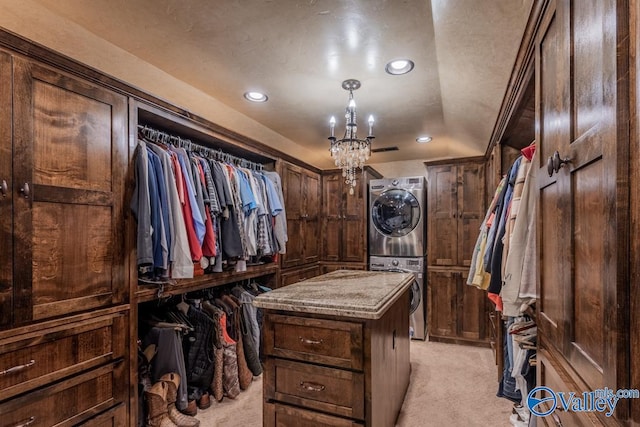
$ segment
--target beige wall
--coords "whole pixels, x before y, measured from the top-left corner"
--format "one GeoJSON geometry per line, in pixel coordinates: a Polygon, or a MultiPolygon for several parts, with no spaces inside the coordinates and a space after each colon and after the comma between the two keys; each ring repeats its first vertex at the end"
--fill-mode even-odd
{"type": "Polygon", "coordinates": [[[382,163],[373,163],[369,165],[380,173],[386,178],[413,176],[423,176],[427,177],[427,169],[422,160],[412,160],[408,161],[402,161],[382,163]]]}
{"type": "Polygon", "coordinates": [[[310,158],[306,149],[246,116],[226,106],[214,98],[121,49],[72,22],[52,13],[46,8],[31,0],[0,0],[0,27],[51,49],[112,76],[226,128],[234,131],[298,158],[310,158]]]}

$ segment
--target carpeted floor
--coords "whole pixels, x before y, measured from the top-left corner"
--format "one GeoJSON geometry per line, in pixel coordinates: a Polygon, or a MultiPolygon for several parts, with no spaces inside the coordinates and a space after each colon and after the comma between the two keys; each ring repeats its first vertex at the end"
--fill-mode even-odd
{"type": "MultiPolygon", "coordinates": [[[[449,427],[490,426],[510,426],[509,420],[512,404],[506,400],[496,397],[497,383],[496,369],[491,349],[419,341],[411,341],[411,357],[412,373],[411,382],[396,426],[403,427],[445,426],[449,427]]],[[[226,399],[220,403],[213,403],[209,409],[199,412],[197,417],[201,422],[201,427],[245,427],[262,425],[262,379],[260,376],[235,400],[226,399]]]]}

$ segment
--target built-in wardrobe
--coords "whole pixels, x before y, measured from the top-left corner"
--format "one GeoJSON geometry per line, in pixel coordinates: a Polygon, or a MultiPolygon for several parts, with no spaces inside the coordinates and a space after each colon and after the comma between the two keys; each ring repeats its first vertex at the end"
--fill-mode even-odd
{"type": "MultiPolygon", "coordinates": [[[[536,169],[534,188],[537,193],[536,231],[537,299],[534,310],[528,313],[537,325],[536,383],[558,392],[585,392],[604,389],[639,389],[638,351],[638,280],[637,223],[638,161],[637,92],[638,2],[614,1],[582,2],[541,0],[533,2],[531,13],[487,156],[501,153],[498,143],[508,141],[504,136],[521,130],[522,134],[533,135],[537,152],[531,167],[536,169]]],[[[640,406],[637,399],[621,399],[612,417],[596,411],[556,410],[549,415],[538,419],[538,425],[640,425],[640,406]]],[[[524,143],[533,142],[527,137],[524,143]]]]}
{"type": "MultiPolygon", "coordinates": [[[[132,278],[130,337],[130,349],[138,348],[140,342],[146,343],[145,337],[142,331],[147,331],[155,324],[186,324],[186,331],[177,335],[183,340],[192,340],[198,336],[197,326],[189,322],[190,317],[174,319],[168,312],[179,312],[174,308],[181,302],[196,300],[222,298],[223,294],[229,296],[234,287],[252,285],[272,289],[279,286],[280,270],[278,260],[281,254],[274,254],[263,257],[251,257],[245,268],[232,265],[230,260],[220,272],[212,272],[207,264],[195,263],[193,278],[176,279],[140,281],[132,278]],[[196,331],[187,331],[192,326],[196,331]]],[[[191,119],[143,101],[130,100],[130,113],[129,124],[136,124],[130,128],[130,143],[135,146],[140,128],[144,131],[145,127],[158,131],[166,136],[178,138],[190,144],[189,150],[200,155],[215,155],[231,164],[238,162],[267,171],[276,171],[282,161],[271,153],[263,151],[257,146],[241,144],[225,135],[191,119]]],[[[134,387],[131,391],[131,422],[139,421],[145,410],[143,394],[139,392],[136,386],[140,381],[138,368],[139,358],[134,359],[131,353],[131,371],[130,384],[134,387]]],[[[133,238],[135,221],[128,220],[129,236],[133,238]]],[[[135,249],[136,244],[134,238],[127,247],[135,249]]],[[[130,265],[130,271],[134,272],[138,271],[137,265],[130,265]]],[[[207,417],[215,417],[213,407],[207,417]]],[[[242,390],[249,386],[242,384],[242,390]]],[[[187,359],[186,352],[184,356],[185,363],[187,359]]],[[[144,352],[144,345],[139,349],[144,352]]],[[[240,340],[236,346],[241,346],[240,340]]]]}
{"type": "MultiPolygon", "coordinates": [[[[0,47],[0,213],[2,219],[0,227],[0,411],[3,425],[26,425],[81,424],[94,420],[108,424],[126,419],[129,398],[128,381],[129,291],[128,254],[125,248],[126,226],[124,203],[128,157],[127,128],[127,97],[101,85],[4,47],[0,47]],[[59,402],[65,402],[64,411],[59,406],[59,402]]],[[[28,46],[3,34],[0,38],[0,46],[16,41],[18,49],[28,46]]]]}
{"type": "MultiPolygon", "coordinates": [[[[538,382],[559,391],[633,388],[629,376],[629,351],[628,328],[629,304],[628,273],[629,123],[628,10],[623,2],[595,2],[587,6],[566,1],[547,4],[534,40],[536,87],[537,158],[539,199],[538,208],[538,260],[539,264],[537,321],[539,329],[538,382]]],[[[557,412],[553,418],[554,422],[591,424],[608,423],[625,420],[629,416],[631,399],[620,401],[613,419],[598,413],[557,412]]]]}

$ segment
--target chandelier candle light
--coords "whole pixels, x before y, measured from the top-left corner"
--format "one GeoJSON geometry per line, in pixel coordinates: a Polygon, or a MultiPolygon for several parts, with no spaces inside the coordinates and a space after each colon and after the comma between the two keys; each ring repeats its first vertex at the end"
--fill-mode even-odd
{"type": "Polygon", "coordinates": [[[349,101],[345,115],[346,122],[344,135],[342,139],[336,139],[335,134],[336,119],[332,116],[330,120],[330,152],[332,157],[335,161],[336,166],[342,169],[342,174],[345,179],[345,183],[350,186],[349,190],[349,194],[353,195],[356,184],[356,168],[363,168],[371,153],[371,143],[374,138],[372,130],[373,130],[374,117],[370,115],[368,120],[369,128],[368,136],[364,139],[358,139],[357,134],[356,111],[356,104],[353,98],[353,91],[358,89],[361,85],[360,81],[353,79],[349,79],[342,82],[342,88],[349,91],[349,101]]]}

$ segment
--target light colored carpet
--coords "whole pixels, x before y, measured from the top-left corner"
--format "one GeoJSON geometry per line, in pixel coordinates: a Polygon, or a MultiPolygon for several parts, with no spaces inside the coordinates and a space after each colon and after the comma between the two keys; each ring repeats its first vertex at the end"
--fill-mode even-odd
{"type": "MultiPolygon", "coordinates": [[[[400,427],[446,426],[450,427],[489,426],[510,426],[509,420],[512,404],[506,400],[495,396],[497,389],[497,377],[491,349],[430,342],[411,341],[411,359],[412,373],[411,382],[397,424],[400,427]]],[[[225,399],[220,403],[213,403],[209,409],[199,412],[197,417],[201,422],[201,427],[245,427],[262,425],[262,377],[256,379],[246,391],[242,392],[236,400],[225,399]]]]}

